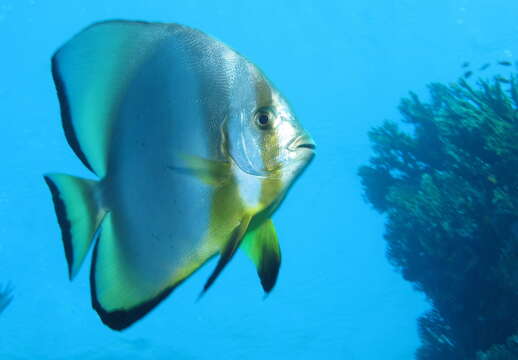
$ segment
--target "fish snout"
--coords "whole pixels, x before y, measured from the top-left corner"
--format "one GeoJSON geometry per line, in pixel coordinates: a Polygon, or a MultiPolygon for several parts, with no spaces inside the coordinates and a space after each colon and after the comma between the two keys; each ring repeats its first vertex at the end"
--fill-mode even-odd
{"type": "Polygon", "coordinates": [[[292,140],[288,146],[289,151],[297,151],[300,149],[306,149],[312,152],[314,152],[316,148],[316,145],[313,139],[306,133],[305,133],[301,135],[292,140]]]}

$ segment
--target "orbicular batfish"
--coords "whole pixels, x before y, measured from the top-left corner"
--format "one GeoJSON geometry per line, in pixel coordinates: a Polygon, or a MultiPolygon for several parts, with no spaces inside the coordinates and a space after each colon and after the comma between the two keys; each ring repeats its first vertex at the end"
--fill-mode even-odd
{"type": "Polygon", "coordinates": [[[92,304],[104,323],[117,330],[126,328],[145,315],[210,258],[219,254],[219,259],[202,292],[208,289],[239,248],[244,249],[255,264],[265,293],[271,291],[276,281],[281,259],[279,244],[271,217],[293,182],[313,157],[315,145],[279,92],[257,67],[225,44],[197,30],[182,25],[123,21],[110,21],[95,24],[83,30],[58,50],[52,58],[52,71],[61,108],[62,123],[68,143],[82,163],[98,177],[96,181],[63,174],[46,174],[45,180],[51,191],[61,231],[70,278],[76,275],[90,247],[94,244],[90,274],[92,304]]]}

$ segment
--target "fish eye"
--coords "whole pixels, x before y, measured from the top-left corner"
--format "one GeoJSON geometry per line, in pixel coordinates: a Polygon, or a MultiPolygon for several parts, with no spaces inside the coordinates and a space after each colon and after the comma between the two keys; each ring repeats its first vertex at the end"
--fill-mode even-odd
{"type": "Polygon", "coordinates": [[[256,113],[255,118],[256,125],[261,129],[264,130],[271,128],[273,120],[273,116],[269,111],[265,110],[260,110],[256,113]]]}

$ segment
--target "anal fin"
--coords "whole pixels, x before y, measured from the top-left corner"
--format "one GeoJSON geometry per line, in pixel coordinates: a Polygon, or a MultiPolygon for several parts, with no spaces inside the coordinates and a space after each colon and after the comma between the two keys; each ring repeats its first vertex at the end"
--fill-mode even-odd
{"type": "MultiPolygon", "coordinates": [[[[133,258],[128,251],[124,251],[124,247],[142,238],[131,238],[131,233],[126,233],[116,211],[111,211],[104,218],[98,240],[94,248],[90,277],[92,305],[105,325],[114,330],[120,331],[126,329],[151,311],[182,283],[186,279],[215,254],[211,252],[195,251],[191,257],[174,267],[160,266],[152,271],[138,271],[142,269],[148,269],[152,266],[152,262],[164,262],[159,257],[164,256],[168,259],[167,250],[171,246],[161,247],[160,251],[153,254],[142,252],[133,258]],[[139,262],[143,258],[149,261],[139,262]]],[[[155,246],[161,246],[155,242],[155,246]]]]}

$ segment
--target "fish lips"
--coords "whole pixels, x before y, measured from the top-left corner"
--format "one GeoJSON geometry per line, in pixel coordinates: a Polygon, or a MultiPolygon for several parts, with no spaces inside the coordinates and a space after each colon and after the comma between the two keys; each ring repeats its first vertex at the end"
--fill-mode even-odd
{"type": "Polygon", "coordinates": [[[316,145],[314,141],[308,134],[304,133],[304,134],[297,137],[291,141],[288,145],[288,150],[294,155],[292,158],[291,164],[288,165],[287,168],[300,174],[309,164],[313,159],[315,155],[316,145]]]}
{"type": "Polygon", "coordinates": [[[307,149],[313,152],[315,151],[316,147],[316,145],[312,138],[307,134],[303,134],[293,139],[288,145],[288,149],[291,151],[296,151],[299,149],[307,149]]]}

